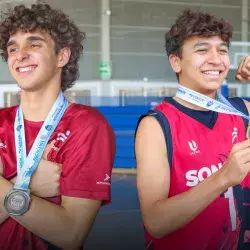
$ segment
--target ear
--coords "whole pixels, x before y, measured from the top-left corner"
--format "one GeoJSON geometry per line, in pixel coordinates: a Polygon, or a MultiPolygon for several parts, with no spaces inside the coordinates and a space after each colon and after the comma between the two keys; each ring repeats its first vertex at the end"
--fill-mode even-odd
{"type": "Polygon", "coordinates": [[[70,58],[71,52],[70,48],[64,47],[66,48],[61,49],[60,53],[59,51],[59,56],[58,67],[62,67],[61,68],[65,66],[68,62],[70,58]]]}
{"type": "Polygon", "coordinates": [[[181,71],[181,60],[177,55],[173,54],[172,53],[169,57],[169,61],[174,72],[176,73],[180,73],[181,71]]]}

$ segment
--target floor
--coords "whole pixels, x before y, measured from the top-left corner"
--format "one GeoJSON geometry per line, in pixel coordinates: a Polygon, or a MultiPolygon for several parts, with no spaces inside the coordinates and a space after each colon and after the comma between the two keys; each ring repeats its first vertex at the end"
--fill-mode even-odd
{"type": "Polygon", "coordinates": [[[101,249],[118,250],[145,250],[144,241],[143,230],[136,187],[136,176],[129,174],[112,174],[112,202],[110,205],[102,207],[97,217],[94,225],[85,244],[84,250],[97,250],[101,249]]]}

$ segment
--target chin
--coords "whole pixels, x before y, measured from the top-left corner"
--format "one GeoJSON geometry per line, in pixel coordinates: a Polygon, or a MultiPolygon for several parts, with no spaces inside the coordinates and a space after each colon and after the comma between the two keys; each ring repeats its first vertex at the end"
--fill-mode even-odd
{"type": "Polygon", "coordinates": [[[212,90],[210,91],[214,90],[215,91],[221,88],[222,82],[209,82],[211,83],[206,83],[206,87],[204,87],[208,90],[212,90]]]}
{"type": "Polygon", "coordinates": [[[29,83],[25,82],[27,83],[20,83],[19,81],[18,85],[22,90],[28,92],[32,92],[36,90],[37,90],[37,86],[35,84],[29,83]]]}

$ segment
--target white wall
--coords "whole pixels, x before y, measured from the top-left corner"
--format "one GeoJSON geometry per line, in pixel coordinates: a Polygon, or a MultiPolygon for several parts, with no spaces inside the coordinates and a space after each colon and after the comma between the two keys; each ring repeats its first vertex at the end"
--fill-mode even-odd
{"type": "MultiPolygon", "coordinates": [[[[177,82],[163,82],[127,81],[118,81],[113,80],[108,82],[96,81],[79,81],[69,90],[73,92],[74,97],[74,90],[76,94],[78,90],[82,91],[85,90],[90,91],[90,105],[95,106],[110,106],[125,105],[125,98],[128,97],[134,98],[141,97],[147,97],[154,96],[162,98],[165,96],[172,96],[175,91],[177,86],[177,82]]],[[[0,84],[0,108],[4,108],[4,93],[18,92],[20,91],[19,87],[13,83],[11,84],[0,84]]],[[[237,88],[237,96],[250,96],[250,84],[230,83],[228,87],[237,88]]]]}

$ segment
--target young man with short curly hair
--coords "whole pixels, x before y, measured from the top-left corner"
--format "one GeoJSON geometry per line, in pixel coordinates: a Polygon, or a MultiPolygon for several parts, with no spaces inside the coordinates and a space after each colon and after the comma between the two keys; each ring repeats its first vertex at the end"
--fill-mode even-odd
{"type": "Polygon", "coordinates": [[[2,221],[0,228],[0,249],[48,249],[52,248],[75,249],[81,248],[91,228],[101,204],[110,202],[110,176],[115,152],[114,133],[104,117],[95,109],[87,106],[69,103],[63,94],[66,89],[70,88],[78,77],[78,61],[82,53],[84,35],[72,21],[62,11],[53,9],[48,4],[34,4],[30,7],[20,5],[13,8],[5,15],[0,23],[0,49],[2,57],[8,64],[9,70],[21,89],[21,106],[0,109],[0,140],[6,146],[0,149],[2,168],[0,179],[0,209],[2,221]],[[60,195],[50,198],[42,198],[34,194],[29,184],[33,174],[41,175],[37,168],[47,144],[53,145],[45,153],[46,160],[62,165],[58,171],[60,175],[60,195]],[[14,184],[9,180],[18,175],[14,184]]]}
{"type": "MultiPolygon", "coordinates": [[[[140,120],[136,136],[137,182],[147,244],[147,249],[158,250],[172,249],[177,250],[224,250],[249,249],[249,240],[250,226],[248,221],[250,188],[250,139],[246,140],[247,116],[250,109],[250,103],[238,98],[225,99],[218,91],[230,68],[229,47],[232,34],[232,27],[227,21],[215,17],[207,13],[197,12],[186,10],[178,18],[165,37],[167,55],[173,70],[177,75],[179,83],[177,92],[175,96],[166,98],[163,102],[152,110],[140,120]]],[[[249,58],[246,58],[239,67],[237,78],[241,80],[249,80],[249,58]]]]}

